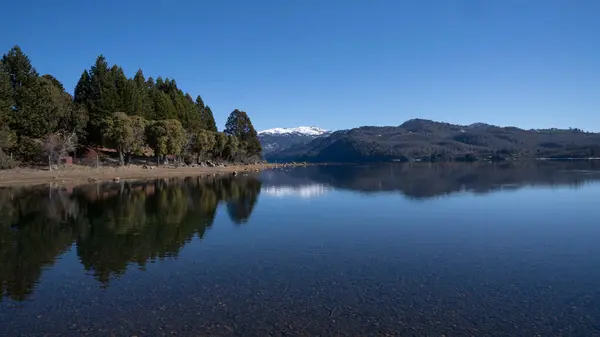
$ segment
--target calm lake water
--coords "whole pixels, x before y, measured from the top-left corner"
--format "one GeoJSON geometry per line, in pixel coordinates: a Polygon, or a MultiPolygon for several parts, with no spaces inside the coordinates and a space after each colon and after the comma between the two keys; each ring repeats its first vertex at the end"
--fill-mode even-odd
{"type": "Polygon", "coordinates": [[[5,335],[257,335],[424,335],[585,336],[600,335],[600,162],[534,162],[525,164],[330,166],[267,171],[254,176],[166,179],[81,186],[66,190],[49,186],[0,189],[0,334],[5,335]]]}

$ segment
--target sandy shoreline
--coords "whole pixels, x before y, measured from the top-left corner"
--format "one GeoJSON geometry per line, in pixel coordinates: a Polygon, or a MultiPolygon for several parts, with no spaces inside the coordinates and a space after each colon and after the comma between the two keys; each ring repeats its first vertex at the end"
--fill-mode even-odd
{"type": "Polygon", "coordinates": [[[236,172],[240,174],[261,171],[259,170],[281,167],[301,166],[297,164],[258,164],[256,165],[235,165],[224,167],[155,167],[152,169],[145,169],[141,166],[91,168],[83,166],[75,166],[52,171],[38,169],[22,168],[7,170],[0,170],[0,186],[19,185],[30,185],[48,183],[56,183],[73,185],[94,182],[101,182],[112,181],[117,178],[123,180],[152,178],[175,177],[200,176],[204,175],[228,173],[236,172]]]}

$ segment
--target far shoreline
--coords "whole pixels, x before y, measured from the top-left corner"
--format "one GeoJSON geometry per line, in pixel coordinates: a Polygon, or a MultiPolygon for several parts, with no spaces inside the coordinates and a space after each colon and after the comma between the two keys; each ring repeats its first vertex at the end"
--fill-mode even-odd
{"type": "Polygon", "coordinates": [[[50,183],[61,185],[78,185],[90,183],[112,182],[126,180],[170,178],[181,177],[204,176],[216,174],[243,174],[256,173],[266,169],[307,166],[312,164],[298,163],[284,163],[280,164],[266,163],[265,164],[233,165],[214,167],[188,167],[160,166],[149,169],[139,165],[94,168],[83,166],[75,165],[50,171],[46,169],[26,168],[18,168],[6,170],[0,170],[0,186],[15,186],[36,185],[50,183]]]}

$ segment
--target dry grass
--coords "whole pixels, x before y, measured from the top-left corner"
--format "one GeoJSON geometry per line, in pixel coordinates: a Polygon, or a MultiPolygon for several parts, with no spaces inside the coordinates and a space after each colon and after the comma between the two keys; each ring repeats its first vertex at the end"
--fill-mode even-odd
{"type": "Polygon", "coordinates": [[[170,177],[182,177],[236,172],[240,173],[249,172],[255,172],[265,169],[284,166],[293,166],[297,164],[258,164],[256,165],[235,165],[224,167],[170,167],[166,166],[156,167],[152,169],[145,169],[141,166],[111,167],[91,168],[91,167],[75,165],[50,171],[46,170],[25,168],[19,168],[7,170],[0,170],[0,186],[15,185],[26,185],[48,183],[59,183],[71,185],[85,183],[92,181],[110,181],[116,178],[122,179],[136,179],[170,177]]]}

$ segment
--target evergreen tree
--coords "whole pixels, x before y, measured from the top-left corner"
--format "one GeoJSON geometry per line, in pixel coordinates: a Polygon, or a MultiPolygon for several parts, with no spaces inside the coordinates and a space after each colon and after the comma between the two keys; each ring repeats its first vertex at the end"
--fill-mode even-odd
{"type": "Polygon", "coordinates": [[[198,111],[200,111],[204,110],[205,106],[205,105],[200,95],[198,95],[195,102],[197,107],[198,111]]]}
{"type": "Polygon", "coordinates": [[[175,108],[169,96],[164,92],[154,88],[152,94],[154,105],[154,113],[150,119],[159,120],[173,119],[177,117],[177,113],[175,108]]]}
{"type": "Polygon", "coordinates": [[[54,130],[57,124],[57,118],[52,114],[57,113],[56,107],[53,103],[51,92],[46,84],[48,80],[40,77],[31,64],[29,59],[17,45],[2,57],[2,62],[10,80],[14,95],[13,121],[13,128],[18,137],[28,137],[40,139],[54,130]]]}
{"type": "Polygon", "coordinates": [[[154,105],[153,100],[150,96],[151,89],[149,89],[144,76],[143,72],[140,68],[136,73],[131,81],[132,89],[132,97],[135,114],[147,118],[154,115],[154,105]]]}
{"type": "Polygon", "coordinates": [[[74,90],[74,101],[79,104],[87,105],[89,103],[91,92],[91,79],[89,74],[87,70],[84,70],[74,90]]]}
{"type": "Polygon", "coordinates": [[[48,108],[51,109],[51,116],[54,116],[57,125],[51,124],[54,129],[52,132],[59,132],[65,134],[70,134],[75,133],[79,138],[83,138],[85,127],[88,121],[87,111],[79,104],[75,103],[72,96],[64,90],[62,83],[50,75],[44,75],[41,79],[41,83],[50,94],[51,101],[48,108]]]}
{"type": "Polygon", "coordinates": [[[55,151],[56,140],[87,140],[88,144],[101,145],[105,143],[118,148],[122,157],[141,147],[145,137],[158,155],[180,155],[186,149],[194,147],[197,152],[204,154],[212,153],[213,157],[234,159],[244,155],[259,156],[261,151],[256,133],[246,113],[235,109],[227,123],[227,133],[218,133],[212,109],[198,95],[195,100],[188,94],[179,89],[174,79],[145,77],[141,69],[137,71],[133,78],[128,79],[120,66],[108,64],[104,56],[100,55],[90,69],[83,71],[74,91],[74,97],[66,92],[61,82],[50,74],[39,76],[29,59],[19,47],[15,46],[0,59],[0,150],[11,148],[17,149],[21,159],[33,160],[43,151],[55,151]],[[154,120],[145,128],[143,120],[154,120]]]}
{"type": "Polygon", "coordinates": [[[118,66],[114,65],[111,69],[111,80],[114,81],[114,86],[115,90],[114,95],[115,107],[115,111],[123,111],[129,114],[133,114],[133,102],[132,93],[129,89],[128,80],[125,74],[123,69],[118,66]]]}
{"type": "Polygon", "coordinates": [[[241,149],[245,150],[248,156],[260,156],[262,151],[262,150],[258,136],[246,112],[235,109],[229,116],[226,124],[225,133],[231,136],[235,136],[239,141],[242,144],[241,149]]]}
{"type": "Polygon", "coordinates": [[[90,94],[86,103],[90,118],[88,126],[88,140],[96,144],[102,144],[102,138],[103,134],[101,128],[103,121],[117,110],[120,104],[120,100],[115,81],[115,76],[118,76],[118,68],[109,68],[104,56],[100,55],[96,60],[95,64],[91,67],[90,74],[90,94]]]}
{"type": "Polygon", "coordinates": [[[202,130],[203,129],[208,130],[214,132],[218,132],[214,118],[213,114],[210,107],[206,106],[200,95],[198,95],[195,102],[202,130]]]}
{"type": "Polygon", "coordinates": [[[39,76],[37,72],[33,67],[29,59],[18,46],[14,46],[8,53],[3,56],[2,61],[6,71],[9,75],[10,81],[16,97],[20,95],[22,89],[32,86],[39,76]]]}
{"type": "Polygon", "coordinates": [[[181,121],[185,127],[191,134],[195,134],[203,128],[199,113],[196,106],[194,101],[189,93],[187,93],[183,99],[183,103],[185,111],[184,116],[186,117],[181,121]]]}
{"type": "Polygon", "coordinates": [[[211,108],[207,105],[203,111],[201,115],[201,118],[205,127],[205,129],[213,132],[217,132],[218,131],[214,117],[211,108]]]}
{"type": "Polygon", "coordinates": [[[14,95],[8,72],[5,71],[2,61],[0,61],[0,151],[10,148],[14,145],[16,139],[16,135],[10,128],[12,121],[14,104],[14,95]]]}

